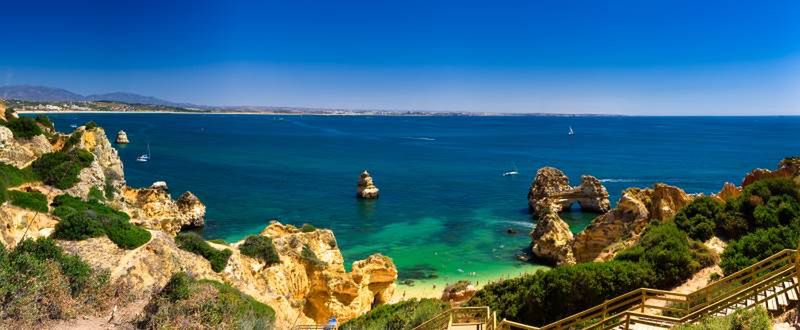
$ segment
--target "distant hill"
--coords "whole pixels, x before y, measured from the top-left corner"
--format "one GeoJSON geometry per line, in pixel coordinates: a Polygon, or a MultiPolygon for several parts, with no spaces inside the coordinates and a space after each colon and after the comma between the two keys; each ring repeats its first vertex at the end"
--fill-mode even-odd
{"type": "Polygon", "coordinates": [[[126,103],[155,105],[179,107],[197,107],[196,105],[181,103],[177,103],[160,99],[153,97],[130,93],[118,92],[99,94],[94,94],[85,96],[63,89],[43,86],[21,85],[12,85],[8,86],[0,86],[0,98],[28,101],[46,102],[69,101],[110,101],[126,103]]]}

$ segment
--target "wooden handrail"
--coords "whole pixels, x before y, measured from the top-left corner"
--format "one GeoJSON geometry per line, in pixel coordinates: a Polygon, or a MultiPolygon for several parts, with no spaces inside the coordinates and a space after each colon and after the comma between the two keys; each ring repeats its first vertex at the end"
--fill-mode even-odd
{"type": "Polygon", "coordinates": [[[492,312],[488,307],[464,307],[451,309],[435,316],[414,329],[430,329],[425,326],[435,324],[434,320],[444,317],[452,318],[456,310],[482,310],[481,315],[487,327],[500,330],[533,330],[570,329],[582,322],[591,322],[580,328],[589,329],[608,329],[625,324],[627,329],[630,324],[638,323],[654,325],[658,322],[672,325],[691,322],[704,316],[712,314],[738,303],[750,296],[756,295],[784,282],[791,282],[792,286],[775,291],[764,298],[755,298],[756,303],[766,301],[799,286],[793,279],[800,270],[800,265],[797,261],[797,250],[785,249],[756,263],[695,291],[689,294],[679,293],[658,289],[640,288],[615,297],[595,306],[540,327],[532,326],[504,319],[498,323],[496,319],[496,312],[492,312]],[[680,318],[646,312],[646,308],[683,314],[680,318]],[[684,304],[677,307],[668,305],[660,306],[647,302],[652,300],[684,304]]]}

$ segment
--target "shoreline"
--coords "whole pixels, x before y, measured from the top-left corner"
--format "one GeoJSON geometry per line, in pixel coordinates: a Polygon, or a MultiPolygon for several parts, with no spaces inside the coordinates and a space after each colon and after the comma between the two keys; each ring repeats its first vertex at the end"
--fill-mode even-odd
{"type": "Polygon", "coordinates": [[[412,285],[404,284],[398,279],[395,291],[389,303],[395,303],[415,298],[419,299],[426,298],[441,298],[444,289],[447,285],[455,283],[461,280],[469,281],[478,291],[488,284],[521,276],[527,274],[531,274],[541,270],[545,270],[551,268],[547,266],[531,264],[525,267],[515,268],[509,268],[501,271],[473,276],[465,273],[463,276],[453,277],[443,277],[432,279],[414,280],[412,285]]]}
{"type": "Polygon", "coordinates": [[[469,113],[451,112],[407,113],[400,112],[396,113],[386,112],[376,113],[360,113],[356,112],[348,113],[319,113],[315,112],[299,113],[269,112],[245,111],[215,111],[211,112],[189,111],[157,111],[153,110],[131,111],[98,111],[94,110],[82,111],[73,111],[69,110],[65,111],[31,110],[14,110],[19,114],[128,114],[176,114],[199,115],[258,115],[281,116],[332,116],[353,117],[360,116],[367,117],[371,116],[376,117],[625,117],[625,115],[617,114],[560,114],[538,113],[469,113]]]}

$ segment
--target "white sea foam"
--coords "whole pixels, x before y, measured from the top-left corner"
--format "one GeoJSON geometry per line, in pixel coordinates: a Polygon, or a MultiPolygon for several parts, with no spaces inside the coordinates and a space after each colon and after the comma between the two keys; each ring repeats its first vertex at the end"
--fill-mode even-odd
{"type": "Polygon", "coordinates": [[[609,178],[605,179],[599,179],[600,182],[607,183],[612,183],[631,182],[639,182],[639,180],[635,179],[622,179],[609,178]]]}
{"type": "Polygon", "coordinates": [[[407,139],[418,140],[429,141],[433,141],[437,140],[435,138],[427,137],[404,137],[407,139]]]}
{"type": "Polygon", "coordinates": [[[534,227],[534,223],[530,222],[520,221],[504,221],[502,222],[507,223],[523,227],[532,228],[534,227]]]}

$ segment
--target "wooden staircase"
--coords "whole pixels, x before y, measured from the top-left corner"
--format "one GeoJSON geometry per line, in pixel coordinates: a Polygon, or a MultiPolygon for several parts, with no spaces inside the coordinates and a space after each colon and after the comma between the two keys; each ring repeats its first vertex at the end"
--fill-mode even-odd
{"type": "Polygon", "coordinates": [[[763,305],[770,313],[780,313],[797,304],[800,297],[798,290],[798,275],[800,271],[797,250],[786,249],[753,265],[721,279],[690,294],[684,294],[661,290],[641,288],[608,300],[601,304],[539,328],[504,319],[497,323],[496,314],[487,307],[469,307],[453,308],[438,315],[415,328],[415,330],[473,329],[478,330],[536,330],[595,329],[666,329],[679,324],[692,323],[709,316],[723,316],[728,315],[739,309],[747,309],[763,305]]]}

